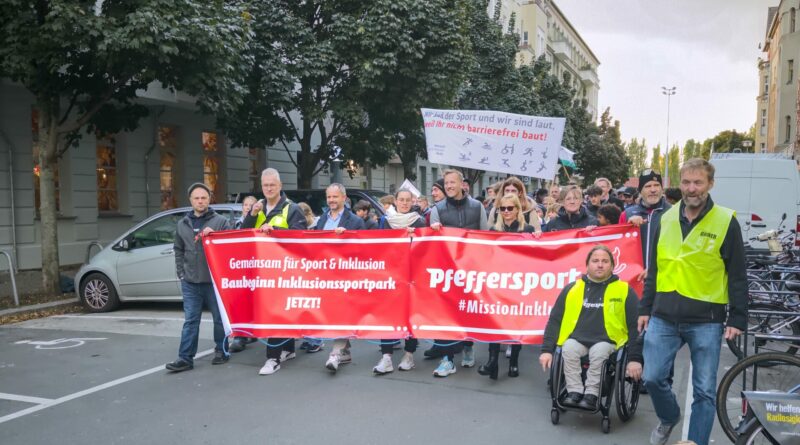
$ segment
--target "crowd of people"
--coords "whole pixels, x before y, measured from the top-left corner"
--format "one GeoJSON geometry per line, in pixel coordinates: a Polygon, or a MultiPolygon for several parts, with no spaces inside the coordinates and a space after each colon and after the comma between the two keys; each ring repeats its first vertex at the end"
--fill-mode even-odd
{"type": "MultiPolygon", "coordinates": [[[[601,177],[584,189],[575,184],[553,185],[529,193],[521,180],[513,176],[489,186],[477,200],[459,170],[448,169],[433,183],[429,199],[405,189],[379,199],[384,211],[375,213],[367,201],[348,203],[345,186],[335,183],[326,187],[326,210],[317,217],[305,203],[294,203],[287,199],[277,170],[268,168],[260,176],[264,199],[247,198],[243,203],[243,216],[235,227],[269,232],[283,229],[344,231],[429,228],[436,231],[444,227],[503,232],[530,233],[538,239],[542,233],[574,229],[591,230],[604,224],[631,224],[639,228],[645,269],[636,279],[645,283],[641,298],[613,272],[615,259],[608,247],[597,244],[586,257],[585,274],[564,288],[555,303],[546,327],[539,362],[546,371],[552,364],[554,350],[561,347],[567,390],[564,405],[591,410],[597,405],[601,365],[614,351],[626,345],[629,349],[628,375],[642,383],[651,396],[659,422],[649,438],[651,444],[665,444],[682,415],[671,386],[675,354],[686,343],[691,351],[693,396],[688,438],[701,445],[708,443],[713,422],[717,371],[722,337],[735,338],[746,326],[746,285],[742,235],[733,211],[714,204],[709,195],[714,182],[714,168],[706,160],[692,159],[681,167],[680,189],[665,189],[659,172],[648,169],[640,174],[637,188],[626,186],[614,190],[610,181],[601,177]],[[590,360],[585,382],[580,379],[580,359],[587,354],[590,360]]],[[[179,222],[175,244],[176,268],[183,288],[185,320],[177,359],[165,366],[173,373],[192,369],[197,348],[200,313],[204,304],[211,309],[214,325],[215,354],[212,365],[229,361],[228,352],[242,352],[253,339],[235,336],[226,349],[224,334],[203,250],[197,239],[211,231],[234,229],[209,207],[210,189],[199,182],[187,190],[193,210],[179,222]]],[[[461,368],[475,367],[474,343],[436,340],[423,356],[441,359],[433,374],[442,379],[456,372],[455,355],[461,353],[461,368]]],[[[266,361],[258,374],[271,375],[296,356],[295,338],[266,338],[266,361]]],[[[333,373],[351,361],[350,340],[337,338],[333,343],[324,366],[333,373]]],[[[397,340],[383,340],[374,373],[381,375],[394,372],[393,351],[401,345],[397,340]]],[[[489,359],[478,367],[477,373],[498,380],[500,344],[489,344],[489,359]]],[[[405,339],[402,358],[396,367],[402,372],[414,370],[418,339],[405,339]]],[[[510,345],[506,353],[509,358],[508,377],[520,376],[519,345],[510,345]]],[[[311,354],[325,349],[323,340],[307,338],[299,348],[311,354]]]]}

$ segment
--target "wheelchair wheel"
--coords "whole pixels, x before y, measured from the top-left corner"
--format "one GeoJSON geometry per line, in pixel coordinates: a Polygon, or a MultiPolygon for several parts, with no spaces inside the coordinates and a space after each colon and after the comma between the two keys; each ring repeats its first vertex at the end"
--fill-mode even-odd
{"type": "Polygon", "coordinates": [[[562,360],[560,348],[557,348],[553,354],[553,358],[550,370],[550,391],[554,406],[559,399],[566,390],[566,384],[563,373],[563,360],[562,360]]]}
{"type": "Polygon", "coordinates": [[[559,422],[560,414],[558,409],[552,407],[551,412],[551,421],[553,425],[557,425],[559,422]]]}
{"type": "Polygon", "coordinates": [[[640,383],[626,376],[627,358],[627,351],[623,351],[621,357],[617,361],[617,366],[616,370],[617,382],[615,390],[616,404],[617,414],[624,423],[631,419],[634,415],[638,406],[639,394],[639,389],[640,383]]]}
{"type": "Polygon", "coordinates": [[[608,434],[610,431],[610,419],[608,418],[603,418],[601,422],[601,428],[603,433],[608,434]]]}

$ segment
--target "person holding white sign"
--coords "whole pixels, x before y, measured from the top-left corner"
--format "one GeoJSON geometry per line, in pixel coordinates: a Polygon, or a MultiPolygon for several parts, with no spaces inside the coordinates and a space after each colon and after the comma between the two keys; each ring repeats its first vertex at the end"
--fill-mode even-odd
{"type": "MultiPolygon", "coordinates": [[[[462,188],[463,180],[463,175],[459,170],[449,169],[444,171],[444,187],[447,198],[437,203],[432,209],[430,216],[430,227],[434,230],[439,230],[443,227],[452,227],[476,230],[488,230],[487,216],[482,204],[464,193],[462,188]]],[[[447,344],[443,348],[443,358],[434,373],[435,377],[444,377],[457,372],[453,361],[454,351],[459,342],[450,342],[446,340],[436,340],[436,344],[447,344]]],[[[474,353],[471,342],[464,342],[462,367],[473,367],[475,363],[474,353]]]]}

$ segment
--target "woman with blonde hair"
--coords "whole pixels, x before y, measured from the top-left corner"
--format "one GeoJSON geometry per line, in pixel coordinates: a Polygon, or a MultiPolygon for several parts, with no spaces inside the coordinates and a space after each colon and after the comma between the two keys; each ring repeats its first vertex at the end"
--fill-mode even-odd
{"type": "Polygon", "coordinates": [[[534,200],[527,196],[525,186],[519,178],[512,176],[503,181],[500,191],[495,201],[494,207],[488,216],[489,224],[493,225],[500,220],[497,208],[501,199],[508,194],[516,195],[521,206],[521,213],[525,222],[533,226],[535,232],[542,233],[541,223],[535,210],[536,204],[534,200]]]}
{"type": "MultiPolygon", "coordinates": [[[[498,200],[495,209],[499,214],[497,221],[489,230],[500,232],[533,233],[537,239],[541,235],[541,231],[535,231],[534,227],[526,223],[522,211],[522,207],[519,199],[516,193],[510,193],[503,196],[498,200]]],[[[488,376],[495,381],[498,377],[498,360],[500,347],[499,343],[491,343],[489,346],[489,361],[477,369],[479,374],[488,376]]],[[[509,377],[519,377],[518,361],[521,345],[514,344],[510,346],[510,358],[508,374],[509,377]]]]}

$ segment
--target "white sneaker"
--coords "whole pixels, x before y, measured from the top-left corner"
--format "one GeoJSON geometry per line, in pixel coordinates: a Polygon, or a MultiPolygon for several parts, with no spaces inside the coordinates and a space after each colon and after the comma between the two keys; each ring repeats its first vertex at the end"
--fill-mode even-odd
{"type": "Polygon", "coordinates": [[[446,377],[451,374],[455,374],[456,370],[454,363],[446,358],[443,358],[433,374],[436,377],[446,377]]]}
{"type": "Polygon", "coordinates": [[[281,362],[285,362],[288,360],[294,359],[296,357],[296,353],[294,352],[286,351],[282,351],[281,353],[280,360],[281,362]]]}
{"type": "Polygon", "coordinates": [[[394,368],[393,367],[391,354],[384,354],[378,363],[373,369],[373,373],[381,375],[393,372],[394,368]]]}
{"type": "Polygon", "coordinates": [[[350,350],[349,348],[345,349],[342,349],[339,353],[339,360],[340,364],[343,364],[350,363],[352,359],[351,355],[350,350]]]}
{"type": "Polygon", "coordinates": [[[405,352],[398,367],[399,371],[409,371],[415,367],[414,359],[413,358],[413,354],[409,352],[405,352]]]}
{"type": "Polygon", "coordinates": [[[475,359],[473,347],[469,346],[465,346],[463,350],[463,355],[461,365],[465,368],[472,368],[475,364],[475,359]]]}
{"type": "Polygon", "coordinates": [[[270,375],[276,373],[280,368],[280,364],[275,359],[269,358],[266,362],[264,366],[259,370],[259,375],[270,375]]]}
{"type": "Polygon", "coordinates": [[[331,353],[325,365],[326,368],[331,371],[335,373],[338,369],[338,367],[340,363],[340,358],[339,354],[335,353],[331,353]]]}

